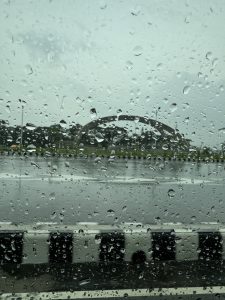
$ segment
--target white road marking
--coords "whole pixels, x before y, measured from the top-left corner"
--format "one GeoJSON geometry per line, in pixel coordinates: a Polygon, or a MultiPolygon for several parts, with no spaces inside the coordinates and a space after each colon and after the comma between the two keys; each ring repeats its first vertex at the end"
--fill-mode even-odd
{"type": "Polygon", "coordinates": [[[0,295],[0,299],[5,300],[14,299],[31,300],[39,300],[52,299],[50,300],[59,299],[63,300],[66,299],[78,299],[101,298],[108,298],[131,297],[149,297],[174,296],[189,295],[187,296],[196,295],[204,295],[225,294],[225,286],[214,286],[210,287],[197,287],[165,288],[143,289],[127,289],[105,290],[97,290],[69,292],[53,292],[31,293],[7,293],[0,295]]]}
{"type": "Polygon", "coordinates": [[[64,175],[52,174],[54,175],[48,174],[30,175],[7,173],[0,173],[0,179],[13,181],[12,180],[19,181],[17,180],[30,181],[61,182],[65,181],[70,182],[80,182],[84,181],[104,183],[127,184],[156,184],[165,185],[169,184],[196,185],[204,184],[211,185],[225,185],[225,178],[211,178],[207,179],[184,177],[179,177],[179,178],[163,176],[161,177],[154,177],[152,178],[140,177],[118,176],[105,178],[99,177],[95,177],[76,175],[72,175],[62,174],[64,175]]]}

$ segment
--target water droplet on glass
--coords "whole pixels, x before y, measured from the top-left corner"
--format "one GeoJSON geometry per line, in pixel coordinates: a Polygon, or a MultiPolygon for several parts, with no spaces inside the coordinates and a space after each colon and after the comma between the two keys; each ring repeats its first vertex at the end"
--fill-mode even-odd
{"type": "Polygon", "coordinates": [[[161,218],[159,217],[155,217],[155,221],[156,223],[160,223],[161,222],[161,218]]]}
{"type": "Polygon", "coordinates": [[[27,150],[29,153],[36,152],[36,146],[32,144],[31,144],[27,146],[27,150]]]}
{"type": "Polygon", "coordinates": [[[102,9],[103,10],[107,8],[107,3],[105,1],[101,1],[100,5],[100,9],[102,9]]]}
{"type": "Polygon", "coordinates": [[[164,98],[163,100],[166,105],[168,102],[168,98],[164,98]]]}
{"type": "Polygon", "coordinates": [[[101,242],[101,237],[98,235],[96,235],[95,238],[95,242],[96,244],[100,244],[101,242]]]}
{"type": "Polygon", "coordinates": [[[131,61],[127,61],[126,63],[126,67],[129,71],[130,70],[133,68],[133,63],[131,61]]]}
{"type": "Polygon", "coordinates": [[[127,206],[123,206],[122,211],[126,211],[127,210],[127,206]]]}
{"type": "Polygon", "coordinates": [[[141,10],[139,6],[135,7],[131,10],[131,15],[136,16],[138,16],[140,14],[141,10]]]}
{"type": "Polygon", "coordinates": [[[62,222],[64,219],[64,214],[60,212],[59,217],[59,218],[62,222]]]}
{"type": "Polygon", "coordinates": [[[50,219],[53,220],[55,219],[57,215],[56,212],[54,212],[50,215],[50,219]]]}
{"type": "Polygon", "coordinates": [[[33,161],[31,161],[31,165],[37,167],[39,170],[41,168],[38,164],[33,161]]]}
{"type": "Polygon", "coordinates": [[[135,56],[140,56],[142,54],[143,50],[141,46],[136,46],[135,48],[134,46],[133,53],[135,56]]]}
{"type": "Polygon", "coordinates": [[[55,193],[53,192],[49,194],[49,199],[50,201],[54,201],[55,199],[55,193]]]}
{"type": "Polygon", "coordinates": [[[190,92],[190,86],[185,86],[183,89],[183,94],[186,95],[190,92]]]}
{"type": "Polygon", "coordinates": [[[5,109],[7,113],[11,113],[11,109],[9,105],[8,106],[7,104],[5,109]]]}
{"type": "Polygon", "coordinates": [[[176,111],[177,109],[177,104],[176,103],[172,103],[170,106],[170,110],[172,113],[176,111]]]}
{"type": "Polygon", "coordinates": [[[101,157],[96,157],[94,161],[96,163],[100,163],[101,161],[101,157]]]}
{"type": "Polygon", "coordinates": [[[57,165],[53,165],[52,167],[53,171],[57,171],[58,168],[57,165]]]}
{"type": "Polygon", "coordinates": [[[65,165],[66,167],[70,167],[70,163],[67,161],[66,160],[65,165]]]}
{"type": "Polygon", "coordinates": [[[81,286],[83,286],[90,283],[92,281],[89,279],[84,279],[80,281],[79,284],[81,286]]]}
{"type": "Polygon", "coordinates": [[[108,160],[109,163],[113,163],[115,160],[115,156],[114,155],[110,155],[109,159],[108,160]]]}
{"type": "Polygon", "coordinates": [[[62,128],[66,128],[67,124],[65,120],[62,120],[59,122],[62,128]]]}
{"type": "Polygon", "coordinates": [[[150,100],[150,96],[146,96],[145,100],[147,101],[145,102],[149,102],[150,100]]]}
{"type": "Polygon", "coordinates": [[[33,69],[30,65],[26,65],[25,68],[25,73],[28,75],[32,75],[33,73],[33,69]]]}
{"type": "Polygon", "coordinates": [[[184,121],[186,124],[189,123],[190,118],[188,117],[187,116],[184,120],[184,121]]]}
{"type": "Polygon", "coordinates": [[[168,195],[171,199],[172,198],[175,196],[175,191],[173,189],[169,189],[168,191],[168,195]]]}
{"type": "Polygon", "coordinates": [[[103,137],[102,133],[98,132],[95,134],[95,138],[98,143],[100,143],[104,141],[104,135],[103,137]]]}
{"type": "Polygon", "coordinates": [[[216,67],[216,66],[218,62],[218,58],[214,58],[212,61],[212,66],[215,67],[216,67]]]}
{"type": "Polygon", "coordinates": [[[225,135],[225,127],[221,128],[217,131],[224,133],[225,135]]]}
{"type": "Polygon", "coordinates": [[[108,210],[107,211],[107,216],[113,217],[115,215],[115,211],[111,209],[110,209],[108,210]]]}
{"type": "Polygon", "coordinates": [[[35,125],[31,123],[27,123],[26,126],[27,129],[32,131],[33,130],[37,127],[35,125]]]}
{"type": "Polygon", "coordinates": [[[206,59],[211,60],[212,56],[212,51],[211,53],[210,51],[206,53],[206,59]]]}
{"type": "Polygon", "coordinates": [[[193,222],[196,220],[196,216],[192,216],[191,219],[193,222]]]}
{"type": "Polygon", "coordinates": [[[91,108],[90,111],[91,117],[92,119],[96,118],[97,114],[97,112],[95,108],[91,108]]]}

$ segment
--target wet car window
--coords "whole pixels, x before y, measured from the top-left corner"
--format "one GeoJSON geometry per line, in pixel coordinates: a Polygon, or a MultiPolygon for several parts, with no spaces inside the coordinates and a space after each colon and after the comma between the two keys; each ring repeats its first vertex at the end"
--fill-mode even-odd
{"type": "Polygon", "coordinates": [[[212,0],[167,1],[161,0],[141,1],[42,0],[38,1],[0,0],[0,202],[0,299],[146,298],[153,299],[221,299],[225,295],[224,259],[225,221],[224,217],[225,173],[225,119],[224,91],[225,9],[222,1],[212,0]]]}

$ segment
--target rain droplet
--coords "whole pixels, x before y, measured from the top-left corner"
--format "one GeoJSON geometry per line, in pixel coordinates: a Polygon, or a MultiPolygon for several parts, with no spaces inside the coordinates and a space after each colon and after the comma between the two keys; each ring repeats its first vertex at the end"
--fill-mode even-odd
{"type": "Polygon", "coordinates": [[[11,113],[11,109],[9,105],[6,105],[6,111],[7,113],[11,113]]]}
{"type": "Polygon", "coordinates": [[[126,211],[127,210],[127,206],[124,206],[122,209],[122,211],[126,211]]]}
{"type": "Polygon", "coordinates": [[[168,102],[168,98],[164,98],[163,100],[166,105],[168,102]]]}
{"type": "Polygon", "coordinates": [[[62,213],[59,214],[59,218],[62,222],[64,219],[64,214],[62,213]]]}
{"type": "Polygon", "coordinates": [[[57,171],[58,168],[57,165],[53,165],[52,167],[53,171],[57,171]]]}
{"type": "Polygon", "coordinates": [[[225,127],[218,129],[219,132],[225,133],[225,127]]]}
{"type": "Polygon", "coordinates": [[[27,150],[30,154],[31,153],[36,151],[36,146],[32,144],[31,144],[27,146],[27,150]]]}
{"type": "Polygon", "coordinates": [[[111,209],[107,210],[107,216],[110,216],[111,217],[115,215],[115,211],[111,209]]]}
{"type": "Polygon", "coordinates": [[[37,127],[35,125],[31,123],[27,123],[26,126],[27,129],[32,131],[33,130],[37,127]]]}
{"type": "Polygon", "coordinates": [[[91,108],[90,111],[91,117],[92,119],[96,118],[97,114],[97,112],[95,108],[91,108]]]}
{"type": "Polygon", "coordinates": [[[53,192],[49,194],[49,199],[50,201],[54,201],[55,199],[55,193],[53,192]]]}
{"type": "Polygon", "coordinates": [[[70,163],[67,161],[66,160],[65,165],[66,167],[70,167],[70,163]]]}
{"type": "Polygon", "coordinates": [[[37,167],[39,170],[41,168],[38,164],[33,161],[31,161],[31,165],[37,167]]]}
{"type": "Polygon", "coordinates": [[[134,46],[133,53],[135,56],[139,56],[142,55],[143,50],[141,46],[136,46],[135,48],[134,46]]]}
{"type": "Polygon", "coordinates": [[[216,59],[215,57],[212,61],[212,66],[215,67],[217,65],[218,61],[217,57],[216,59]]]}
{"type": "Polygon", "coordinates": [[[138,16],[140,14],[141,10],[139,6],[136,6],[138,7],[134,7],[131,11],[131,14],[134,16],[138,16]]]}
{"type": "Polygon", "coordinates": [[[80,97],[76,97],[76,101],[77,103],[81,103],[81,101],[80,97]]]}
{"type": "Polygon", "coordinates": [[[99,132],[98,131],[95,135],[95,138],[98,143],[100,143],[104,141],[104,136],[99,132]]]}
{"type": "Polygon", "coordinates": [[[31,66],[30,65],[26,65],[25,68],[25,73],[28,75],[32,75],[33,74],[33,70],[31,66]]]}
{"type": "Polygon", "coordinates": [[[79,282],[79,285],[82,286],[83,286],[90,283],[91,281],[89,278],[88,279],[84,279],[79,282]]]}
{"type": "Polygon", "coordinates": [[[95,238],[95,242],[96,244],[100,244],[101,242],[101,237],[98,235],[96,235],[95,238]]]}
{"type": "Polygon", "coordinates": [[[52,221],[53,220],[55,219],[57,215],[56,212],[53,212],[50,217],[52,221]]]}
{"type": "Polygon", "coordinates": [[[212,51],[211,53],[210,51],[206,53],[206,59],[211,60],[212,56],[212,51]]]}
{"type": "Polygon", "coordinates": [[[12,142],[13,141],[12,137],[8,137],[7,140],[8,142],[12,142]]]}
{"type": "Polygon", "coordinates": [[[162,147],[163,150],[168,150],[169,148],[167,144],[164,144],[162,147]]]}
{"type": "Polygon", "coordinates": [[[67,123],[66,122],[65,120],[62,120],[59,122],[62,128],[66,128],[67,123]]]}
{"type": "Polygon", "coordinates": [[[102,9],[103,10],[107,8],[107,3],[105,1],[101,1],[100,5],[100,9],[102,9]]]}
{"type": "Polygon", "coordinates": [[[133,63],[131,61],[127,61],[126,63],[126,67],[129,71],[130,70],[133,68],[133,63]]]}
{"type": "Polygon", "coordinates": [[[101,157],[96,157],[94,161],[96,163],[100,163],[101,161],[101,157]]]}
{"type": "Polygon", "coordinates": [[[190,86],[185,86],[183,89],[183,94],[186,95],[190,92],[190,86]]]}
{"type": "Polygon", "coordinates": [[[169,189],[168,191],[168,195],[171,199],[172,198],[175,196],[175,191],[173,189],[169,189]]]}
{"type": "Polygon", "coordinates": [[[192,216],[191,219],[193,222],[196,220],[196,216],[192,216]]]}
{"type": "Polygon", "coordinates": [[[172,103],[170,106],[170,110],[172,113],[176,111],[177,109],[177,104],[176,103],[172,103]]]}
{"type": "Polygon", "coordinates": [[[184,121],[186,124],[189,123],[189,117],[186,117],[184,120],[184,121]]]}
{"type": "Polygon", "coordinates": [[[156,217],[155,220],[156,223],[160,223],[161,222],[161,218],[160,217],[156,217]]]}

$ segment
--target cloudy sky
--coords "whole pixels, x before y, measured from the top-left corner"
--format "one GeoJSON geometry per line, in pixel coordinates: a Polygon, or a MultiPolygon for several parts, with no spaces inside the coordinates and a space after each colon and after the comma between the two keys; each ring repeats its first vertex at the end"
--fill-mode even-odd
{"type": "Polygon", "coordinates": [[[6,1],[0,0],[0,119],[8,120],[12,124],[20,124],[21,113],[18,98],[26,100],[24,121],[40,125],[46,125],[57,123],[63,118],[69,125],[73,122],[84,124],[92,120],[90,109],[95,108],[98,117],[117,114],[120,110],[125,114],[129,114],[156,117],[156,110],[160,107],[157,118],[168,125],[176,127],[196,144],[219,145],[225,138],[225,126],[225,8],[222,0],[193,0],[187,1],[173,0],[122,0],[95,1],[91,0],[38,0],[29,1],[11,0],[6,1]]]}

